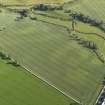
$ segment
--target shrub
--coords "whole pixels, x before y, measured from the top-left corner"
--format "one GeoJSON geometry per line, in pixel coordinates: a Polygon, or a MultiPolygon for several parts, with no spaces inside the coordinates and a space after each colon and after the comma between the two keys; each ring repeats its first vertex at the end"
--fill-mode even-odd
{"type": "Polygon", "coordinates": [[[21,17],[21,18],[29,16],[28,15],[28,11],[25,9],[23,9],[16,12],[19,13],[21,17]]]}
{"type": "Polygon", "coordinates": [[[34,5],[32,8],[32,10],[36,10],[45,11],[51,10],[49,11],[58,10],[63,10],[63,7],[60,5],[54,5],[42,4],[37,4],[39,5],[34,5]]]}
{"type": "Polygon", "coordinates": [[[84,41],[83,44],[83,46],[93,50],[96,50],[97,48],[96,44],[94,42],[90,41],[84,41]]]}
{"type": "Polygon", "coordinates": [[[19,67],[21,65],[15,60],[10,60],[12,61],[8,62],[8,64],[12,64],[14,66],[19,67]]]}
{"type": "Polygon", "coordinates": [[[32,20],[37,20],[37,17],[36,17],[32,15],[28,17],[32,20]]]}
{"type": "Polygon", "coordinates": [[[81,13],[78,13],[74,12],[76,13],[73,12],[69,15],[73,17],[72,18],[83,22],[86,23],[88,23],[99,28],[100,29],[105,32],[105,23],[104,25],[103,21],[98,21],[100,20],[93,19],[88,16],[85,16],[85,15],[81,13]]]}

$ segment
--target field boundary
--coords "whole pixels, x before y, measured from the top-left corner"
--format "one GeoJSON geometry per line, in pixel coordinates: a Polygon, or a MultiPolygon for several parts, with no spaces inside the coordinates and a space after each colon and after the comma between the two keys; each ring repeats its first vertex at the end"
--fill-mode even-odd
{"type": "Polygon", "coordinates": [[[76,102],[81,105],[81,103],[77,100],[71,96],[70,96],[56,87],[57,86],[52,85],[51,83],[47,81],[42,77],[39,76],[32,72],[33,71],[29,69],[24,66],[21,65],[20,67],[21,67],[30,73],[34,76],[46,83],[50,86],[54,88],[65,96],[69,98],[70,98],[76,102]]]}
{"type": "MultiPolygon", "coordinates": [[[[71,99],[76,102],[80,105],[81,105],[81,102],[77,100],[71,96],[62,91],[51,83],[44,79],[43,77],[39,76],[36,74],[30,69],[29,69],[26,67],[21,63],[17,63],[19,62],[15,63],[18,65],[11,65],[13,66],[22,68],[29,73],[35,77],[36,77],[42,81],[55,89],[61,93],[63,94],[61,95],[65,95],[64,96],[71,99]]],[[[9,56],[8,57],[10,58],[4,58],[5,60],[16,61],[15,59],[9,56]]],[[[7,53],[3,52],[2,54],[6,54],[3,56],[9,55],[7,53]]],[[[11,64],[13,63],[8,63],[7,61],[7,64],[11,64]]],[[[1,59],[3,59],[2,57],[1,59]]],[[[0,56],[1,58],[1,55],[0,56]]]]}
{"type": "Polygon", "coordinates": [[[89,34],[89,32],[85,32],[81,31],[75,29],[76,32],[81,34],[92,35],[96,35],[98,37],[103,38],[101,39],[105,40],[105,37],[100,34],[96,33],[92,32],[94,33],[90,32],[89,34]]]}
{"type": "Polygon", "coordinates": [[[105,88],[105,86],[103,86],[100,91],[98,96],[94,105],[96,105],[99,100],[99,99],[105,88]]]}

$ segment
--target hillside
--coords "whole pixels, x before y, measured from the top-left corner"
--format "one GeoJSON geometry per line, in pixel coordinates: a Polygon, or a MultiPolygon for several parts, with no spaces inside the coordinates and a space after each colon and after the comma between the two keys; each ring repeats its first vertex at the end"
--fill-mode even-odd
{"type": "MultiPolygon", "coordinates": [[[[55,95],[55,97],[62,97],[58,100],[65,100],[60,103],[55,100],[52,100],[58,105],[76,105],[80,104],[85,105],[95,105],[101,90],[105,85],[104,83],[105,75],[105,30],[104,13],[100,14],[101,11],[104,11],[104,7],[105,1],[101,0],[101,2],[97,0],[91,1],[91,5],[89,0],[80,0],[66,1],[60,0],[52,1],[48,0],[38,1],[33,0],[28,1],[22,0],[23,1],[15,0],[10,0],[8,1],[3,1],[2,3],[4,6],[1,5],[0,10],[0,51],[10,57],[15,63],[20,65],[20,67],[26,70],[29,74],[33,74],[33,78],[39,78],[42,82],[42,87],[44,87],[43,83],[47,84],[47,85],[45,90],[47,94],[47,88],[52,87],[57,93],[50,93],[55,95]],[[51,3],[57,3],[57,6],[51,3]],[[27,9],[27,5],[31,5],[27,9]],[[45,4],[49,2],[51,4],[45,4]],[[61,95],[56,96],[57,94],[61,95]],[[70,100],[70,103],[67,101],[70,100]]],[[[45,99],[42,99],[42,101],[47,100],[48,96],[43,92],[39,94],[40,98],[40,94],[44,94],[45,99]]],[[[33,101],[32,104],[29,100],[29,105],[35,105],[36,102],[33,101]]],[[[34,100],[37,100],[36,96],[34,100]]],[[[50,98],[48,102],[50,104],[50,98]]],[[[24,78],[29,78],[25,76],[24,78]]],[[[47,105],[46,102],[43,103],[47,105]]]]}

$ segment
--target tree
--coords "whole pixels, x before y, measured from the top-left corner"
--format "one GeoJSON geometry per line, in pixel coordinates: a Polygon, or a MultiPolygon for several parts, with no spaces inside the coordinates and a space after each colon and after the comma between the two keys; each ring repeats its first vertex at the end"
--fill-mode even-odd
{"type": "Polygon", "coordinates": [[[85,23],[87,23],[91,25],[95,26],[102,30],[104,33],[105,31],[105,26],[104,22],[99,20],[93,19],[88,16],[85,16],[85,15],[81,13],[78,13],[74,12],[76,13],[71,13],[70,16],[75,17],[75,20],[77,20],[81,21],[85,23]]]}
{"type": "Polygon", "coordinates": [[[43,11],[49,10],[48,9],[47,5],[41,4],[37,4],[39,5],[35,5],[31,8],[34,10],[38,10],[43,11]]]}
{"type": "Polygon", "coordinates": [[[73,16],[72,17],[72,26],[73,32],[75,29],[76,21],[75,17],[76,19],[75,15],[73,16]]]}
{"type": "Polygon", "coordinates": [[[15,60],[11,60],[8,64],[12,64],[12,65],[17,67],[21,65],[15,60]]]}
{"type": "Polygon", "coordinates": [[[97,47],[95,43],[91,41],[83,41],[81,44],[85,47],[86,47],[93,50],[97,50],[97,47]]]}
{"type": "Polygon", "coordinates": [[[20,14],[21,20],[23,17],[27,17],[28,15],[28,11],[25,9],[23,9],[17,12],[20,14]]]}
{"type": "Polygon", "coordinates": [[[47,11],[50,10],[48,11],[59,10],[63,10],[63,6],[61,5],[54,5],[42,4],[37,4],[39,5],[35,5],[30,9],[33,10],[38,10],[43,11],[47,11]]]}

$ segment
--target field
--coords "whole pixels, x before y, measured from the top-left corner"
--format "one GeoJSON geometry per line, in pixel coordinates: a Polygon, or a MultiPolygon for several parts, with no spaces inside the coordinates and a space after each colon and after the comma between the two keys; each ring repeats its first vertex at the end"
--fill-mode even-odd
{"type": "Polygon", "coordinates": [[[71,100],[72,99],[66,97],[62,94],[47,84],[41,81],[41,80],[27,72],[27,71],[19,67],[18,68],[13,66],[9,64],[6,64],[6,61],[0,59],[0,82],[1,80],[0,87],[0,105],[33,105],[37,104],[38,105],[68,105],[75,102],[71,100]]]}
{"type": "Polygon", "coordinates": [[[0,3],[0,4],[9,5],[28,5],[33,4],[46,3],[55,3],[53,4],[58,3],[63,3],[71,0],[1,0],[0,3]]]}
{"type": "MultiPolygon", "coordinates": [[[[59,20],[58,21],[60,22],[56,22],[53,18],[51,22],[54,23],[54,24],[52,24],[48,21],[51,19],[44,19],[44,17],[40,16],[39,17],[40,19],[36,21],[30,20],[28,17],[24,19],[19,21],[15,21],[17,14],[13,13],[9,13],[5,11],[4,11],[0,13],[0,18],[1,28],[4,27],[6,28],[2,31],[0,31],[0,50],[6,53],[13,58],[17,60],[20,64],[45,81],[51,85],[54,86],[66,95],[71,98],[82,104],[91,105],[95,102],[101,88],[101,84],[105,74],[105,65],[104,65],[99,61],[94,53],[88,49],[84,48],[74,41],[70,40],[69,35],[70,37],[70,33],[67,32],[66,28],[62,27],[61,25],[66,26],[72,25],[70,21],[64,23],[59,20]],[[53,25],[56,23],[60,24],[60,26],[58,25],[53,25]],[[45,20],[43,21],[40,20],[45,20]]],[[[98,29],[88,25],[83,24],[78,22],[78,24],[80,28],[80,30],[84,31],[88,31],[87,27],[89,27],[92,32],[91,28],[97,32],[98,32],[102,33],[98,29]],[[87,28],[81,28],[83,26],[87,28]]],[[[96,36],[93,40],[97,40],[96,36]]],[[[92,38],[88,37],[86,38],[90,39],[92,38]]]]}
{"type": "Polygon", "coordinates": [[[11,103],[15,105],[60,105],[72,105],[73,102],[77,105],[76,102],[83,105],[94,105],[99,94],[99,93],[103,86],[102,82],[105,77],[105,32],[103,31],[96,24],[95,26],[90,23],[83,23],[83,21],[79,21],[70,16],[70,12],[66,12],[64,11],[71,10],[77,13],[81,13],[86,16],[89,16],[89,18],[99,20],[103,20],[103,25],[105,20],[104,17],[104,6],[105,2],[104,0],[100,0],[100,2],[97,0],[92,1],[88,0],[54,0],[22,0],[21,1],[17,0],[7,0],[9,1],[4,0],[0,3],[9,6],[0,8],[0,52],[2,51],[3,53],[16,60],[22,67],[15,67],[11,65],[6,64],[7,61],[1,60],[0,65],[1,73],[0,79],[4,81],[1,82],[0,89],[2,90],[2,94],[0,94],[0,105],[10,105],[11,103]],[[41,3],[53,3],[59,5],[64,4],[63,10],[45,10],[47,11],[34,10],[28,9],[27,16],[19,19],[20,14],[16,12],[16,8],[18,9],[27,8],[27,5],[38,4],[41,3]],[[84,41],[92,42],[90,46],[90,43],[87,47],[83,45],[84,41]],[[91,46],[96,44],[96,50],[92,50],[91,46]],[[5,77],[9,77],[7,82],[5,77]],[[15,12],[11,11],[15,8],[15,12]],[[9,88],[6,87],[7,83],[9,88]],[[72,28],[74,24],[74,29],[72,28]],[[18,87],[20,83],[20,87],[18,87]],[[75,23],[72,22],[75,21],[75,23]]]}
{"type": "Polygon", "coordinates": [[[64,6],[66,10],[67,9],[70,9],[74,11],[82,13],[96,19],[105,21],[105,17],[104,19],[105,15],[104,11],[105,13],[105,7],[104,9],[105,3],[105,1],[103,0],[97,1],[99,0],[78,0],[74,3],[72,4],[70,3],[69,5],[69,3],[64,6]]]}

